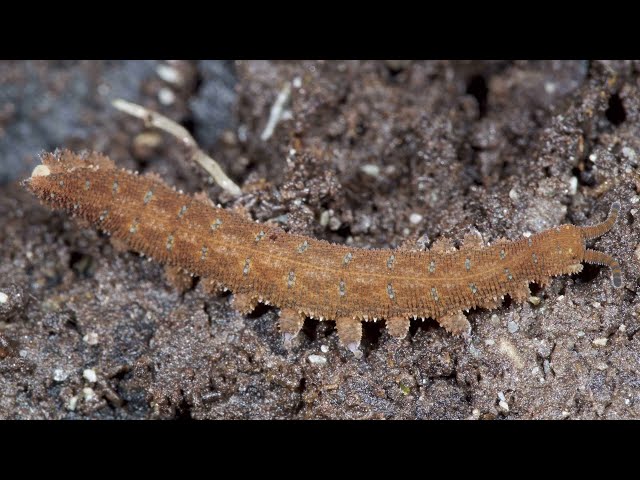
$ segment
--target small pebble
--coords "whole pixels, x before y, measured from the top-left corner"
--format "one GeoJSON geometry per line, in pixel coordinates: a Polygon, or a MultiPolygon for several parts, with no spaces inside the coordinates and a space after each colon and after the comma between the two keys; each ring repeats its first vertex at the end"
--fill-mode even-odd
{"type": "Polygon", "coordinates": [[[416,225],[421,223],[423,220],[423,216],[417,213],[412,213],[409,218],[409,220],[412,224],[416,225]]]}
{"type": "Polygon", "coordinates": [[[83,377],[88,381],[94,384],[97,380],[97,375],[94,369],[85,369],[83,372],[83,377]]]}
{"type": "Polygon", "coordinates": [[[320,216],[320,218],[319,222],[322,227],[326,227],[329,223],[331,212],[328,210],[324,210],[320,216]]]}
{"type": "Polygon", "coordinates": [[[509,412],[509,406],[507,402],[505,401],[500,401],[499,404],[500,407],[503,411],[508,412],[509,412]]]}
{"type": "Polygon", "coordinates": [[[510,199],[513,201],[517,201],[519,199],[519,195],[516,189],[514,188],[512,188],[509,192],[508,194],[510,199]]]}
{"type": "Polygon", "coordinates": [[[637,156],[635,150],[629,147],[623,147],[622,150],[622,155],[624,156],[631,161],[635,161],[637,156]]]}
{"type": "Polygon", "coordinates": [[[158,100],[159,100],[161,104],[168,106],[168,105],[172,105],[175,101],[175,95],[171,89],[167,88],[161,88],[158,92],[158,100]]]}
{"type": "Polygon", "coordinates": [[[98,84],[97,91],[100,96],[104,96],[108,95],[111,89],[109,85],[103,83],[99,85],[98,84]]]}
{"type": "Polygon", "coordinates": [[[516,333],[519,329],[519,327],[517,323],[513,321],[509,321],[507,326],[509,333],[516,333]]]}
{"type": "Polygon", "coordinates": [[[536,296],[530,296],[528,299],[528,300],[532,305],[537,306],[541,303],[541,301],[540,297],[536,296]]]}
{"type": "Polygon", "coordinates": [[[578,182],[578,178],[574,176],[575,177],[571,177],[569,184],[569,192],[571,195],[575,195],[577,192],[578,182]]]}
{"type": "Polygon", "coordinates": [[[61,368],[55,368],[53,372],[53,377],[54,381],[58,382],[62,382],[68,378],[68,374],[61,368]]]}
{"type": "Polygon", "coordinates": [[[183,79],[182,75],[179,71],[174,68],[163,64],[161,64],[156,67],[156,72],[160,78],[168,83],[179,85],[183,84],[183,79]]]}
{"type": "Polygon", "coordinates": [[[608,339],[606,338],[596,338],[598,339],[594,339],[592,343],[597,346],[602,346],[602,347],[607,345],[608,339]]]}
{"type": "Polygon", "coordinates": [[[82,389],[84,399],[86,400],[84,401],[92,401],[95,397],[96,396],[94,390],[91,388],[87,387],[82,389]]]}
{"type": "Polygon", "coordinates": [[[319,365],[323,365],[327,363],[327,361],[325,357],[321,355],[311,354],[313,355],[309,355],[308,359],[310,363],[319,365]]]}
{"type": "Polygon", "coordinates": [[[380,174],[380,170],[379,166],[372,164],[363,164],[365,165],[361,165],[360,170],[364,173],[373,177],[378,177],[380,174]]]}
{"type": "Polygon", "coordinates": [[[76,409],[77,404],[78,400],[78,396],[72,396],[69,400],[66,407],[68,410],[73,411],[76,409]]]}
{"type": "Polygon", "coordinates": [[[485,345],[490,346],[494,345],[495,343],[496,342],[492,339],[488,339],[484,341],[485,345]]]}
{"type": "Polygon", "coordinates": [[[23,288],[17,284],[10,284],[8,285],[3,285],[0,291],[0,321],[4,321],[16,315],[23,310],[27,302],[28,297],[23,288]]]}
{"type": "Polygon", "coordinates": [[[540,372],[539,366],[538,368],[537,366],[533,368],[531,373],[535,376],[536,375],[540,372]]]}
{"type": "Polygon", "coordinates": [[[292,86],[297,89],[299,89],[302,85],[302,81],[301,77],[298,76],[294,78],[292,82],[292,86]]]}
{"type": "Polygon", "coordinates": [[[341,227],[342,223],[337,217],[331,217],[329,221],[329,229],[332,231],[336,231],[341,227]]]}
{"type": "Polygon", "coordinates": [[[626,326],[625,324],[621,324],[618,329],[619,329],[620,332],[625,332],[626,330],[626,326]]]}
{"type": "Polygon", "coordinates": [[[329,347],[328,346],[323,344],[322,346],[321,344],[321,348],[320,348],[323,353],[327,353],[329,351],[329,347]]]}
{"type": "Polygon", "coordinates": [[[94,332],[90,332],[83,336],[83,341],[88,344],[93,346],[98,344],[99,342],[99,338],[97,333],[94,332]]]}

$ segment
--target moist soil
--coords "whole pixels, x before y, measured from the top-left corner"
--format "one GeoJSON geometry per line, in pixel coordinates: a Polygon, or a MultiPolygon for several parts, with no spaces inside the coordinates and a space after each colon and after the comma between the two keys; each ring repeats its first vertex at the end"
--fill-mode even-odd
{"type": "Polygon", "coordinates": [[[0,62],[0,419],[82,418],[453,419],[609,419],[640,418],[640,330],[638,290],[640,189],[640,63],[623,61],[391,61],[218,62],[214,61],[0,62]],[[620,260],[624,275],[623,289],[613,289],[607,269],[588,265],[579,275],[557,277],[545,288],[533,284],[531,301],[519,305],[507,297],[500,309],[470,311],[471,335],[453,337],[432,320],[412,320],[408,338],[392,340],[381,322],[365,322],[362,359],[339,345],[334,323],[308,320],[291,350],[284,349],[276,324],[277,308],[261,305],[249,316],[233,311],[230,294],[208,294],[196,278],[185,292],[168,283],[162,266],[112,245],[108,237],[40,204],[18,184],[38,163],[38,153],[60,147],[102,151],[122,167],[159,174],[168,184],[191,193],[203,191],[215,202],[289,231],[354,246],[427,248],[441,236],[459,243],[466,233],[479,232],[486,242],[534,233],[566,222],[584,226],[604,219],[613,201],[621,200],[622,214],[613,230],[592,244],[620,260]],[[114,97],[140,103],[183,124],[244,190],[236,199],[220,189],[189,158],[179,142],[110,107],[114,97]],[[272,108],[288,84],[290,92],[275,127],[267,129],[272,108]]]}

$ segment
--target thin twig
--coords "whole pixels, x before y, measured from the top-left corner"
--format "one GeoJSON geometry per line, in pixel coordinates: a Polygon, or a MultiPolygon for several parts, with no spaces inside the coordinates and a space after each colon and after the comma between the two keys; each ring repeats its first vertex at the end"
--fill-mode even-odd
{"type": "Polygon", "coordinates": [[[291,83],[287,81],[286,83],[278,95],[271,109],[268,121],[261,135],[261,140],[266,141],[271,137],[277,124],[280,120],[284,112],[284,107],[289,98],[291,91],[291,83]]]}
{"type": "Polygon", "coordinates": [[[224,172],[217,162],[203,151],[197,144],[195,140],[185,128],[172,120],[158,113],[148,109],[140,105],[120,99],[114,99],[112,105],[117,109],[123,112],[143,120],[148,125],[164,131],[172,135],[182,142],[191,152],[192,159],[200,165],[212,178],[219,186],[234,196],[238,196],[242,193],[240,187],[233,182],[224,172]]]}

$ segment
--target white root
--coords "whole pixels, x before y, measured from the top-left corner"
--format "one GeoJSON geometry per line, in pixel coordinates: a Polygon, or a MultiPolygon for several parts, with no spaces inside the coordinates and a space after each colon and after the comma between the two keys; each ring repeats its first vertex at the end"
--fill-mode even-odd
{"type": "Polygon", "coordinates": [[[114,99],[112,105],[117,109],[132,116],[143,120],[149,125],[164,131],[172,135],[182,142],[191,151],[192,159],[201,166],[221,188],[235,196],[241,195],[241,188],[233,182],[224,172],[216,161],[199,148],[195,140],[185,128],[172,120],[158,113],[148,109],[140,105],[121,99],[114,99]]]}

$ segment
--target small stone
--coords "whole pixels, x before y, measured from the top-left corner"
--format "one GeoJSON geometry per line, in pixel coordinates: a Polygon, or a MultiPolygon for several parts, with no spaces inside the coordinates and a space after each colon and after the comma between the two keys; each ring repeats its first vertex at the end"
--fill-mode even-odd
{"type": "Polygon", "coordinates": [[[341,227],[342,223],[337,217],[331,217],[329,221],[329,229],[332,231],[336,231],[341,227]]]}
{"type": "Polygon", "coordinates": [[[319,365],[323,365],[327,363],[327,361],[325,357],[321,355],[311,354],[313,355],[309,355],[308,359],[310,363],[319,365]]]}
{"type": "Polygon", "coordinates": [[[28,298],[22,286],[15,284],[11,284],[7,285],[3,285],[0,291],[0,322],[8,319],[20,313],[26,305],[28,298]]]}
{"type": "Polygon", "coordinates": [[[531,375],[537,376],[540,371],[539,366],[538,368],[537,366],[533,368],[531,373],[533,374],[531,375]]]}
{"type": "Polygon", "coordinates": [[[90,332],[83,336],[83,341],[88,344],[92,346],[97,345],[99,342],[99,338],[97,333],[93,332],[90,332]]]}
{"type": "Polygon", "coordinates": [[[175,101],[175,95],[171,89],[167,88],[161,88],[158,92],[158,99],[160,103],[167,106],[173,104],[175,101]]]}
{"type": "Polygon", "coordinates": [[[88,402],[93,400],[96,396],[94,391],[91,387],[87,387],[82,389],[84,400],[88,402]]]}
{"type": "Polygon", "coordinates": [[[607,345],[608,339],[603,337],[604,338],[600,338],[594,339],[592,343],[597,346],[599,346],[603,347],[607,345]]]}
{"type": "Polygon", "coordinates": [[[324,210],[320,216],[320,218],[319,222],[322,227],[326,227],[329,223],[331,212],[328,210],[324,210]]]}
{"type": "Polygon", "coordinates": [[[575,195],[577,192],[578,182],[578,178],[574,176],[572,177],[571,178],[569,184],[569,192],[571,195],[575,195]]]}
{"type": "Polygon", "coordinates": [[[302,85],[302,81],[301,77],[297,76],[293,78],[292,85],[292,86],[297,89],[299,89],[302,85]]]}
{"type": "Polygon", "coordinates": [[[600,362],[602,363],[598,363],[596,366],[597,369],[603,371],[607,369],[608,367],[608,365],[604,363],[600,362]]]}
{"type": "Polygon", "coordinates": [[[592,307],[596,308],[596,309],[601,307],[601,303],[599,302],[593,302],[592,305],[592,307]]]}
{"type": "Polygon", "coordinates": [[[490,346],[494,345],[495,343],[496,342],[492,339],[488,339],[484,341],[485,345],[490,346]]]}
{"type": "Polygon", "coordinates": [[[625,324],[621,324],[618,329],[621,332],[625,332],[626,330],[626,326],[625,324]]]}
{"type": "Polygon", "coordinates": [[[499,404],[500,408],[505,412],[509,412],[509,406],[507,402],[505,401],[500,401],[499,404]]]}
{"type": "Polygon", "coordinates": [[[328,346],[323,344],[320,348],[323,353],[327,353],[329,351],[329,347],[328,346]]]}
{"type": "Polygon", "coordinates": [[[416,213],[412,213],[409,218],[410,223],[414,224],[415,225],[420,224],[423,220],[423,216],[420,214],[416,213]]]}
{"type": "Polygon", "coordinates": [[[83,377],[88,381],[94,384],[97,380],[97,375],[94,369],[85,369],[83,372],[83,377]]]}
{"type": "Polygon", "coordinates": [[[161,64],[156,67],[156,72],[161,79],[168,83],[178,85],[182,85],[184,80],[182,74],[178,70],[165,64],[161,64]]]}
{"type": "Polygon", "coordinates": [[[77,404],[78,400],[78,396],[72,396],[69,400],[66,406],[67,409],[71,411],[75,411],[77,404]]]}
{"type": "Polygon", "coordinates": [[[380,167],[374,164],[363,164],[365,165],[361,165],[360,170],[364,173],[373,177],[378,177],[380,174],[380,167]]]}
{"type": "Polygon", "coordinates": [[[516,201],[519,199],[519,195],[516,189],[514,188],[512,188],[509,192],[509,197],[512,201],[516,201]]]}
{"type": "Polygon", "coordinates": [[[68,378],[68,373],[63,370],[62,368],[55,368],[53,372],[53,377],[54,381],[58,382],[62,382],[68,378]]]}
{"type": "Polygon", "coordinates": [[[509,321],[507,325],[507,330],[508,328],[509,333],[513,334],[517,332],[519,329],[519,327],[517,323],[513,321],[509,321]]]}
{"type": "Polygon", "coordinates": [[[143,132],[137,135],[133,140],[133,153],[136,158],[145,159],[152,155],[154,151],[162,142],[162,138],[158,132],[152,131],[154,132],[143,132]]]}
{"type": "Polygon", "coordinates": [[[622,148],[622,155],[626,157],[627,159],[631,161],[635,161],[637,156],[635,150],[629,147],[626,146],[622,148]]]}
{"type": "Polygon", "coordinates": [[[569,417],[570,413],[567,411],[562,411],[562,413],[561,414],[563,418],[565,418],[569,417]]]}
{"type": "Polygon", "coordinates": [[[537,306],[541,303],[541,301],[540,297],[536,296],[530,296],[528,299],[528,300],[532,305],[537,306]]]}

